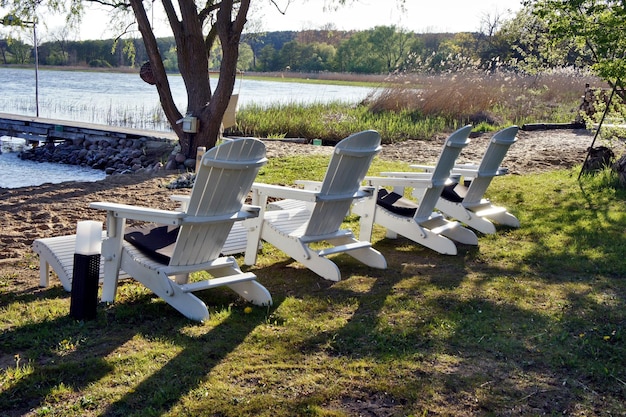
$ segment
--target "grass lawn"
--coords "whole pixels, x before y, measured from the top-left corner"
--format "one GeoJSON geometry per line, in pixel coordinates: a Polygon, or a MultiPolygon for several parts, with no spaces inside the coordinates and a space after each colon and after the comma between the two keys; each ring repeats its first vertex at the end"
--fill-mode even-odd
{"type": "MultiPolygon", "coordinates": [[[[492,200],[509,208],[521,221],[521,229],[499,228],[497,235],[479,236],[479,247],[461,247],[459,256],[440,255],[404,239],[385,239],[383,229],[377,228],[373,244],[388,258],[388,270],[372,270],[344,254],[335,258],[345,279],[338,283],[328,283],[266,244],[255,267],[248,267],[271,292],[275,305],[244,312],[246,305],[226,288],[199,293],[210,307],[211,319],[203,324],[191,322],[135,282],[121,284],[117,303],[99,307],[97,320],[79,323],[68,316],[70,297],[59,285],[40,291],[17,291],[9,285],[13,277],[0,273],[0,415],[63,416],[297,416],[552,415],[623,415],[626,397],[626,192],[605,175],[577,179],[578,170],[563,171],[496,178],[488,192],[492,200]]],[[[309,157],[305,169],[296,157],[275,159],[260,174],[259,181],[286,184],[294,179],[321,178],[327,157],[309,157]]],[[[405,167],[377,160],[370,173],[405,167]]],[[[37,278],[38,260],[34,257],[24,260],[37,278]]],[[[345,225],[358,230],[358,218],[349,215],[345,225]]]]}

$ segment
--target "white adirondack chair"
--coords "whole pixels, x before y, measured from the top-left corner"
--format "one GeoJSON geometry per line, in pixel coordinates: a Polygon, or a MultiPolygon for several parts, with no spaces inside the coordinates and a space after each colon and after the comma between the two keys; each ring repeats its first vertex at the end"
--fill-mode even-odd
{"type": "Polygon", "coordinates": [[[393,192],[404,206],[404,210],[396,210],[392,207],[384,207],[377,203],[377,194],[363,199],[352,207],[352,212],[361,216],[360,223],[360,239],[371,240],[374,223],[387,228],[387,238],[395,238],[399,234],[440,253],[453,255],[457,254],[456,242],[477,246],[478,240],[475,234],[457,222],[448,220],[440,213],[433,211],[445,185],[449,182],[450,172],[460,152],[469,142],[468,137],[473,126],[468,125],[452,133],[447,139],[432,173],[417,173],[391,172],[383,173],[384,177],[366,177],[365,181],[379,190],[383,187],[393,187],[393,192]],[[413,188],[417,203],[404,198],[406,188],[413,188]]]}
{"type": "Polygon", "coordinates": [[[339,229],[354,199],[370,195],[374,189],[361,187],[361,183],[375,155],[381,150],[379,133],[372,131],[364,131],[345,138],[336,145],[323,181],[305,189],[299,189],[266,184],[255,183],[252,188],[254,204],[261,206],[261,213],[254,226],[249,228],[248,246],[245,257],[245,263],[251,265],[256,262],[259,238],[273,245],[323,278],[333,281],[340,281],[341,274],[336,264],[326,256],[338,253],[346,253],[367,265],[376,268],[385,269],[387,265],[384,256],[372,247],[369,241],[357,240],[350,229],[339,229]],[[276,210],[267,210],[267,200],[269,196],[287,199],[291,201],[298,200],[291,208],[286,206],[276,210]],[[323,249],[314,249],[309,245],[324,241],[330,246],[323,249]]]}
{"type": "Polygon", "coordinates": [[[192,292],[222,286],[227,286],[252,303],[259,305],[269,305],[273,302],[267,289],[257,282],[254,273],[243,273],[233,257],[219,256],[234,222],[258,216],[259,208],[242,204],[259,170],[266,163],[264,143],[255,139],[237,139],[225,143],[208,151],[204,156],[185,211],[170,211],[104,202],[91,203],[92,208],[107,210],[107,236],[102,245],[102,256],[104,260],[104,273],[102,301],[111,303],[115,300],[120,269],[144,285],[188,318],[200,321],[207,319],[209,315],[206,305],[192,292]],[[149,254],[124,240],[126,218],[135,220],[180,227],[168,262],[159,261],[149,254]],[[196,271],[207,271],[213,278],[197,282],[188,282],[189,273],[196,271]]]}
{"type": "MultiPolygon", "coordinates": [[[[463,181],[458,183],[451,193],[444,193],[437,203],[436,208],[448,216],[458,220],[478,231],[487,234],[492,234],[496,232],[496,228],[492,221],[502,225],[513,227],[520,227],[519,220],[505,208],[492,204],[490,200],[484,197],[485,193],[493,178],[507,172],[500,165],[512,144],[516,142],[516,137],[518,130],[518,126],[511,126],[498,132],[492,137],[479,165],[464,164],[458,165],[452,170],[452,174],[463,178],[463,181]]],[[[411,165],[411,167],[424,170],[431,173],[434,167],[421,165],[411,165]]]]}

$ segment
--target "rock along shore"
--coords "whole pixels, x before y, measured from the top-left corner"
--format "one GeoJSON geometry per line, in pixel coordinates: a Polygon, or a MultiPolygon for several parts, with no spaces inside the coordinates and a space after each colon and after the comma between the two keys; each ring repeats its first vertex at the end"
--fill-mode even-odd
{"type": "Polygon", "coordinates": [[[56,145],[51,142],[22,151],[19,156],[21,159],[42,162],[51,162],[89,167],[96,169],[103,170],[107,175],[140,172],[153,172],[165,169],[170,170],[193,168],[196,160],[188,160],[180,157],[179,149],[172,143],[164,141],[156,141],[148,138],[132,139],[104,137],[99,139],[89,138],[79,138],[65,141],[56,145]]]}

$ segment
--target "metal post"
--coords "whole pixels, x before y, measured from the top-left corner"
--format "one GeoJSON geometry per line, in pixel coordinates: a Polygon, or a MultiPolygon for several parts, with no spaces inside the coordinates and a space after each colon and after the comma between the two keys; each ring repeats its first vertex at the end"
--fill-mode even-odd
{"type": "Polygon", "coordinates": [[[33,20],[33,33],[34,43],[35,65],[35,89],[36,111],[36,117],[39,117],[39,88],[38,71],[39,67],[38,62],[38,44],[36,30],[36,20],[33,20]]]}

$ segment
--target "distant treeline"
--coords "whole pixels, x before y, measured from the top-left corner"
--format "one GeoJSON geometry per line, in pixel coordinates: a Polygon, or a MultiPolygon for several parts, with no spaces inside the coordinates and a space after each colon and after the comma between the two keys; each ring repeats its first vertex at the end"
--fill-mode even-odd
{"type": "MultiPolygon", "coordinates": [[[[525,62],[541,62],[543,54],[542,45],[525,37],[523,27],[515,31],[516,26],[512,24],[487,33],[426,33],[418,34],[400,29],[394,26],[382,26],[363,31],[318,30],[269,32],[243,35],[240,45],[239,70],[266,72],[284,71],[305,72],[345,72],[367,74],[385,74],[397,72],[429,72],[436,73],[467,68],[493,70],[500,66],[511,66],[520,70],[525,62]]],[[[117,43],[112,40],[73,41],[61,39],[42,43],[39,47],[39,61],[41,65],[108,67],[140,67],[148,58],[141,39],[121,40],[117,43]]],[[[0,52],[3,65],[33,63],[34,55],[32,46],[15,39],[0,40],[0,52]]],[[[157,39],[166,70],[177,72],[177,56],[173,37],[157,39]]],[[[567,55],[558,65],[584,66],[584,57],[567,55]]],[[[218,46],[211,52],[210,69],[218,69],[222,53],[218,46]]]]}

